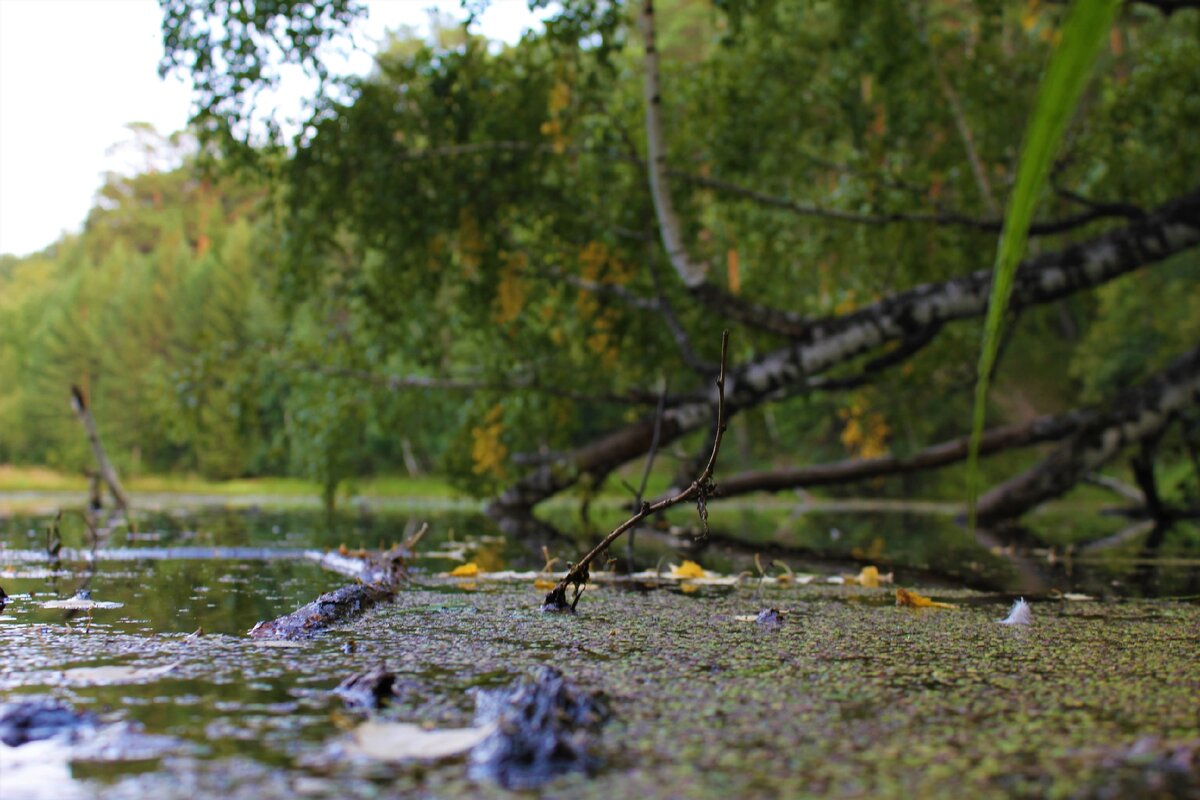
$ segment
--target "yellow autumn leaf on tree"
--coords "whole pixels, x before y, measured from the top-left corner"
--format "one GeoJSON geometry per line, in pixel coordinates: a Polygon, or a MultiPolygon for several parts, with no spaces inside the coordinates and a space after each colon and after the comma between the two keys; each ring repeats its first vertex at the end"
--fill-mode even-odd
{"type": "Polygon", "coordinates": [[[956,608],[954,605],[942,602],[934,601],[915,592],[907,590],[903,588],[896,588],[896,606],[919,608],[939,608],[952,609],[956,608]]]}
{"type": "Polygon", "coordinates": [[[672,565],[670,573],[671,577],[683,579],[694,578],[701,578],[705,577],[705,570],[697,563],[686,559],[681,565],[672,565]]]}
{"type": "Polygon", "coordinates": [[[503,418],[503,407],[497,404],[489,410],[482,424],[472,429],[472,447],[473,471],[479,475],[489,474],[502,478],[505,473],[505,462],[509,451],[500,439],[504,431],[503,418]]]}
{"type": "Polygon", "coordinates": [[[473,562],[470,562],[457,567],[448,574],[453,577],[474,577],[478,575],[480,570],[477,564],[473,562]]]}

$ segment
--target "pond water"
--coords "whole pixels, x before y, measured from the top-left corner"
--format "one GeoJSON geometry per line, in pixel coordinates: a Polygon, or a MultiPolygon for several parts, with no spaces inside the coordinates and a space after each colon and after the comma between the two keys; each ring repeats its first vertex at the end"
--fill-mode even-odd
{"type": "MultiPolygon", "coordinates": [[[[61,741],[0,748],[0,797],[336,797],[505,795],[504,789],[468,780],[462,759],[400,765],[347,757],[341,746],[364,717],[329,692],[347,676],[381,664],[396,673],[400,692],[383,718],[444,729],[471,725],[474,688],[502,686],[541,664],[557,664],[576,684],[608,695],[615,711],[597,746],[601,765],[593,776],[567,775],[540,789],[542,796],[770,796],[805,794],[900,796],[1098,794],[1200,793],[1200,587],[1187,529],[1149,561],[1135,547],[1083,562],[1040,550],[1024,554],[1024,566],[978,546],[947,518],[826,513],[798,518],[786,511],[738,509],[699,547],[669,531],[639,534],[635,560],[650,570],[688,557],[721,574],[750,573],[740,586],[608,585],[587,592],[574,619],[538,614],[541,592],[530,583],[453,580],[443,574],[468,559],[485,571],[541,569],[544,546],[559,559],[575,558],[589,538],[515,540],[472,511],[359,511],[330,518],[314,511],[205,508],[139,515],[137,533],[117,529],[92,560],[83,523],[68,515],[59,527],[64,547],[54,562],[45,557],[47,518],[11,516],[0,521],[0,585],[11,598],[0,616],[0,702],[50,697],[91,713],[122,736],[104,744],[61,741]],[[373,548],[402,540],[425,520],[431,525],[413,564],[413,582],[395,602],[309,640],[282,644],[249,639],[245,631],[350,581],[305,557],[308,550],[373,548]],[[895,573],[895,581],[959,606],[947,611],[896,608],[892,589],[829,585],[825,577],[856,573],[865,562],[895,573]],[[1018,629],[999,625],[1030,562],[1048,589],[1033,602],[1034,625],[1018,629]],[[757,585],[754,553],[768,573],[816,573],[810,585],[757,585]],[[742,619],[768,606],[786,612],[783,627],[769,631],[742,619]],[[88,591],[91,609],[46,607],[77,596],[88,591]],[[729,546],[729,530],[753,545],[729,546]]],[[[597,511],[597,527],[621,512],[597,511]]]]}

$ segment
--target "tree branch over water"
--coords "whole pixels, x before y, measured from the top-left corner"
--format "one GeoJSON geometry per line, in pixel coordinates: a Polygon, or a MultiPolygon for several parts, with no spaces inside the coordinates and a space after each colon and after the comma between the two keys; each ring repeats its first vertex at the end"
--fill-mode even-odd
{"type": "MultiPolygon", "coordinates": [[[[726,400],[730,415],[810,389],[814,377],[854,358],[898,341],[915,340],[947,323],[981,316],[986,310],[991,270],[982,270],[950,280],[898,292],[847,314],[823,318],[807,324],[802,339],[730,368],[730,388],[726,400]]],[[[1050,302],[1105,283],[1141,267],[1158,263],[1200,244],[1200,188],[1160,206],[1143,219],[1064,249],[1026,260],[1016,274],[1010,307],[1014,310],[1050,302]]],[[[492,504],[494,513],[521,513],[576,482],[582,474],[601,474],[644,454],[649,448],[655,421],[648,416],[566,454],[561,461],[541,467],[517,481],[492,504]]],[[[664,445],[707,424],[714,398],[709,398],[669,406],[662,418],[660,445],[664,445]]]]}

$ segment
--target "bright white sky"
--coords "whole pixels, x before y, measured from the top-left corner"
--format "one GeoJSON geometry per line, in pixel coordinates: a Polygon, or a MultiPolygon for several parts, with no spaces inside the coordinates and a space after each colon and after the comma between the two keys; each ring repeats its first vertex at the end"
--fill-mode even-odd
{"type": "MultiPolygon", "coordinates": [[[[124,160],[110,148],[133,139],[125,126],[132,122],[148,122],[164,135],[185,127],[191,102],[188,87],[178,78],[159,79],[157,69],[162,52],[159,8],[155,0],[0,0],[0,253],[25,255],[51,245],[64,232],[78,232],[106,171],[127,171],[124,160]]],[[[466,17],[457,0],[366,0],[370,18],[360,27],[359,40],[367,44],[379,41],[385,32],[409,24],[426,33],[430,9],[436,8],[459,19],[466,17]]],[[[493,0],[472,29],[498,41],[514,42],[538,20],[528,9],[527,0],[493,0]]],[[[307,87],[301,75],[281,89],[281,106],[295,112],[307,87]]],[[[372,64],[367,54],[356,54],[342,71],[365,74],[372,64]]]]}

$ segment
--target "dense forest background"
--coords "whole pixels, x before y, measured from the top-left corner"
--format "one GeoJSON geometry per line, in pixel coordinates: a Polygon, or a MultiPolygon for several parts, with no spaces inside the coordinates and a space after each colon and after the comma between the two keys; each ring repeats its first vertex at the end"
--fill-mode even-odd
{"type": "MultiPolygon", "coordinates": [[[[663,133],[676,212],[693,259],[708,265],[705,293],[679,279],[661,233],[648,175],[640,5],[566,3],[542,32],[503,48],[450,26],[424,40],[398,35],[379,53],[375,73],[326,95],[297,136],[247,144],[237,61],[214,59],[231,79],[223,84],[187,53],[212,52],[274,24],[268,12],[224,27],[225,39],[182,22],[197,8],[221,13],[222,4],[165,2],[167,63],[197,76],[197,128],[169,136],[133,125],[129,144],[146,154],[143,172],[109,176],[82,231],[27,258],[0,258],[0,461],[84,471],[93,459],[67,401],[72,384],[86,392],[112,459],[124,473],[187,472],[214,478],[298,474],[333,489],[352,476],[402,472],[439,474],[480,495],[490,495],[610,431],[653,417],[658,401],[681,407],[709,384],[723,328],[734,325],[732,362],[749,366],[808,334],[795,333],[808,320],[845,317],[896,292],[990,268],[1025,123],[1063,11],[1059,4],[1031,2],[828,3],[811,0],[665,0],[657,8],[663,133]]],[[[1039,207],[1029,254],[1053,253],[1152,216],[1155,208],[1196,189],[1200,164],[1200,11],[1131,3],[1121,13],[1039,207]]],[[[828,385],[783,391],[735,410],[720,472],[909,454],[967,431],[981,325],[975,319],[938,326],[906,352],[906,341],[834,365],[828,385]]],[[[988,424],[1019,423],[1106,399],[1154,373],[1200,342],[1200,256],[1193,247],[1154,265],[1011,315],[988,424]]],[[[1194,410],[1158,442],[1160,490],[1177,500],[1194,493],[1194,410]]],[[[871,482],[873,495],[962,496],[962,472],[942,471],[871,482]]],[[[710,436],[702,425],[663,448],[659,470],[687,474],[710,436]]],[[[996,482],[1040,458],[1029,451],[1005,453],[984,465],[985,481],[996,482]]],[[[327,16],[306,14],[309,3],[276,4],[326,35],[348,4],[334,1],[327,16]]],[[[608,466],[562,482],[592,490],[608,476],[608,466]]]]}

